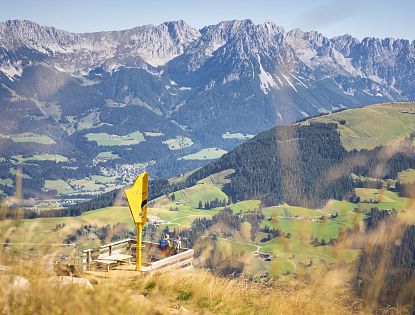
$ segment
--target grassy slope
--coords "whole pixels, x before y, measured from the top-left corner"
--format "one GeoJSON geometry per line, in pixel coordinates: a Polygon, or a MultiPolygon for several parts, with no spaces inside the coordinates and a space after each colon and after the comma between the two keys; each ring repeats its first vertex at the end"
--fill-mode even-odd
{"type": "Polygon", "coordinates": [[[134,227],[128,207],[111,207],[92,211],[85,213],[79,217],[41,218],[32,220],[19,220],[14,221],[8,220],[0,222],[0,225],[3,231],[9,230],[11,242],[15,242],[52,243],[61,243],[72,231],[81,226],[87,224],[95,224],[99,226],[107,224],[115,224],[118,222],[122,222],[126,223],[132,228],[134,227]],[[65,227],[56,231],[51,231],[59,224],[65,224],[65,227]],[[7,229],[13,227],[12,229],[7,229]]]}
{"type": "Polygon", "coordinates": [[[334,201],[330,203],[323,209],[317,210],[298,207],[294,207],[287,205],[274,207],[264,208],[263,212],[266,218],[261,224],[262,227],[276,228],[285,233],[291,233],[291,239],[282,238],[274,239],[261,245],[260,252],[268,252],[278,257],[275,261],[264,266],[272,273],[279,275],[288,273],[310,273],[324,266],[326,267],[334,263],[338,260],[342,260],[348,263],[353,262],[357,255],[357,251],[347,250],[343,251],[340,256],[329,246],[312,246],[310,242],[312,238],[317,238],[319,241],[323,239],[328,242],[331,238],[336,238],[341,230],[361,222],[362,216],[360,213],[356,219],[356,213],[347,211],[346,208],[353,208],[348,202],[346,206],[341,202],[334,201]],[[322,216],[327,216],[331,213],[342,213],[335,219],[329,219],[321,223],[317,221],[322,216]],[[306,267],[310,261],[313,261],[313,267],[306,267]]]}
{"type": "Polygon", "coordinates": [[[81,179],[70,179],[65,181],[61,179],[53,180],[45,180],[44,189],[49,190],[56,190],[59,195],[63,195],[67,196],[81,194],[83,193],[92,195],[93,194],[99,194],[105,191],[105,192],[110,191],[119,187],[122,188],[116,182],[117,177],[111,176],[92,175],[92,176],[81,179]]]}
{"type": "Polygon", "coordinates": [[[346,121],[345,125],[338,124],[342,142],[347,150],[364,148],[371,149],[377,146],[384,145],[399,138],[404,137],[415,131],[415,103],[401,103],[389,104],[379,104],[366,106],[362,108],[352,109],[346,110],[336,113],[311,119],[302,123],[308,123],[314,121],[327,123],[330,122],[339,122],[341,119],[346,121]]]}
{"type": "MultiPolygon", "coordinates": [[[[338,237],[340,231],[360,225],[364,217],[364,213],[358,213],[353,210],[357,208],[362,212],[366,212],[375,207],[382,209],[395,209],[399,211],[399,216],[405,215],[409,222],[415,222],[415,215],[405,210],[411,208],[412,201],[406,198],[399,197],[395,192],[378,189],[357,189],[356,193],[363,199],[367,198],[377,202],[362,202],[357,205],[346,201],[331,200],[321,209],[310,209],[285,205],[263,208],[265,218],[261,223],[261,227],[275,228],[285,233],[291,233],[291,238],[278,238],[262,243],[260,240],[265,234],[254,240],[242,240],[239,234],[227,239],[220,239],[219,247],[224,255],[240,255],[241,251],[245,253],[246,270],[253,272],[267,271],[275,275],[283,275],[289,273],[312,273],[328,266],[333,266],[340,261],[351,264],[356,258],[359,251],[342,248],[341,252],[330,246],[311,246],[311,238],[317,238],[320,242],[323,238],[327,242],[338,237]],[[276,259],[271,262],[265,262],[251,255],[256,251],[272,253],[276,259]],[[329,219],[330,214],[338,214],[337,218],[329,219]],[[326,217],[326,221],[318,222],[322,216],[326,217]],[[307,266],[312,261],[312,266],[307,266]]],[[[241,202],[246,204],[254,202],[250,200],[241,202]]]]}
{"type": "Polygon", "coordinates": [[[227,195],[222,192],[218,187],[211,185],[199,183],[195,185],[195,186],[175,192],[176,200],[177,202],[185,204],[190,206],[194,208],[198,208],[199,201],[211,201],[218,197],[219,200],[228,199],[227,195]]]}
{"type": "Polygon", "coordinates": [[[56,179],[58,180],[45,180],[44,188],[47,190],[51,190],[53,189],[57,191],[58,195],[67,194],[72,193],[73,191],[72,187],[65,181],[61,179],[56,179]]]}

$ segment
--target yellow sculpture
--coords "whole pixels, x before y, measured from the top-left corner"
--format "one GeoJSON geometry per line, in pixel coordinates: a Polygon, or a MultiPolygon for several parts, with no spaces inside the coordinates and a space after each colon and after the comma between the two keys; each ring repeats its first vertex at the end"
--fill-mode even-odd
{"type": "Polygon", "coordinates": [[[136,179],[134,183],[131,188],[125,190],[125,194],[129,205],[130,210],[137,228],[137,237],[136,260],[136,271],[139,271],[141,267],[142,255],[142,226],[146,223],[147,215],[148,189],[148,175],[146,172],[139,175],[136,179]]]}

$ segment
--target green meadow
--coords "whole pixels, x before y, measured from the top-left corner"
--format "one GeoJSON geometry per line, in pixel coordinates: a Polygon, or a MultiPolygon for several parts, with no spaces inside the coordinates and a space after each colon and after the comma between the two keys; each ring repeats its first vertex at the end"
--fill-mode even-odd
{"type": "Polygon", "coordinates": [[[189,147],[193,145],[193,140],[190,138],[182,136],[178,136],[178,137],[170,139],[168,139],[162,142],[162,143],[167,145],[168,146],[170,150],[179,150],[184,148],[189,147]]]}
{"type": "Polygon", "coordinates": [[[55,154],[34,154],[36,155],[26,157],[20,156],[22,155],[14,156],[13,155],[13,159],[17,160],[19,164],[29,161],[53,161],[57,163],[61,163],[68,162],[69,158],[66,157],[61,155],[55,154]]]}
{"type": "Polygon", "coordinates": [[[164,133],[156,132],[144,132],[145,136],[152,137],[157,137],[164,136],[164,133]]]}
{"type": "Polygon", "coordinates": [[[194,153],[179,158],[179,160],[203,160],[216,159],[227,153],[227,151],[219,148],[206,148],[194,153]]]}
{"type": "Polygon", "coordinates": [[[54,144],[55,142],[51,137],[44,135],[40,135],[35,133],[28,132],[24,133],[23,133],[11,135],[1,135],[0,133],[0,137],[6,138],[11,140],[14,142],[19,143],[23,143],[30,142],[42,144],[54,144]]]}
{"type": "Polygon", "coordinates": [[[12,179],[8,178],[2,179],[4,178],[0,178],[0,185],[9,187],[13,187],[13,185],[14,181],[12,179]]]}
{"type": "Polygon", "coordinates": [[[123,136],[119,135],[111,135],[107,133],[89,133],[85,135],[88,141],[95,141],[98,146],[125,146],[134,145],[139,143],[145,141],[144,135],[141,132],[137,131],[123,136]]]}
{"type": "Polygon", "coordinates": [[[226,132],[226,133],[222,135],[222,138],[226,140],[229,139],[246,140],[250,139],[254,137],[254,135],[248,134],[238,133],[234,133],[226,132]]]}
{"type": "Polygon", "coordinates": [[[92,175],[81,179],[57,180],[45,180],[44,190],[56,190],[59,196],[69,196],[78,194],[82,194],[95,195],[111,190],[115,189],[120,187],[120,184],[117,184],[117,177],[113,176],[112,177],[106,176],[96,175],[92,175]]]}

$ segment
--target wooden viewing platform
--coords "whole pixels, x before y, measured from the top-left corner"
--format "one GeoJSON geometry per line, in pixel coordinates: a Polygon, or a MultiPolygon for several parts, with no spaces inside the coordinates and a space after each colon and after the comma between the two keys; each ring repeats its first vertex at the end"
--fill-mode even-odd
{"type": "MultiPolygon", "coordinates": [[[[136,248],[136,239],[126,239],[82,251],[81,256],[79,261],[81,270],[86,271],[91,271],[103,266],[109,271],[114,267],[120,264],[126,264],[130,265],[123,270],[135,270],[136,248]]],[[[175,270],[185,271],[183,270],[193,269],[193,259],[194,249],[182,248],[179,253],[169,256],[159,250],[159,244],[154,242],[142,242],[143,247],[142,252],[142,265],[139,271],[144,273],[161,272],[175,270]]]]}

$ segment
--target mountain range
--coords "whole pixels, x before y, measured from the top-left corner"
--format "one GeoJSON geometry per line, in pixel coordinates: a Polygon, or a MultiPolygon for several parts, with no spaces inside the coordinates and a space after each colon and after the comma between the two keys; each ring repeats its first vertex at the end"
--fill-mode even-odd
{"type": "MultiPolygon", "coordinates": [[[[413,99],[415,94],[415,43],[404,39],[353,38],[350,34],[329,39],[316,31],[304,32],[298,29],[287,31],[271,22],[256,24],[249,20],[226,21],[197,30],[183,21],[166,22],[157,26],[147,25],[121,31],[90,33],[72,33],[36,24],[30,21],[9,20],[0,24],[0,143],[2,150],[2,160],[0,164],[0,179],[10,177],[23,159],[32,159],[25,168],[42,179],[52,179],[56,162],[42,161],[41,170],[33,170],[33,157],[39,160],[41,155],[62,157],[58,176],[68,177],[101,175],[117,165],[138,165],[151,170],[154,177],[168,177],[200,165],[225,153],[255,134],[279,124],[287,124],[300,119],[345,108],[358,107],[371,103],[413,99]]],[[[43,187],[43,182],[28,174],[30,185],[43,187]]]]}

